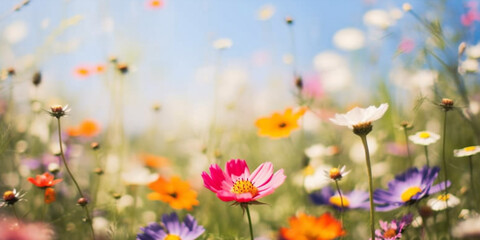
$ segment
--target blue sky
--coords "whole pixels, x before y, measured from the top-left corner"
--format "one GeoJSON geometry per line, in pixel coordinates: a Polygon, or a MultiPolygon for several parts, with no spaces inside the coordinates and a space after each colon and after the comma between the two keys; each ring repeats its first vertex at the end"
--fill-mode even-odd
{"type": "MultiPolygon", "coordinates": [[[[390,0],[347,0],[329,1],[311,0],[305,1],[283,0],[274,1],[166,0],[163,8],[154,10],[145,8],[145,0],[112,0],[108,1],[84,0],[51,0],[45,1],[33,0],[18,12],[8,13],[16,1],[1,1],[0,13],[5,13],[0,21],[0,32],[4,32],[10,24],[20,21],[27,25],[27,35],[20,41],[11,45],[3,39],[0,43],[10,49],[8,57],[0,57],[0,68],[10,67],[22,57],[36,52],[42,47],[46,52],[42,58],[35,58],[34,67],[44,72],[48,82],[44,90],[46,96],[58,96],[66,101],[83,102],[77,106],[85,111],[85,115],[96,115],[86,106],[108,100],[100,76],[82,80],[76,79],[72,74],[73,69],[80,64],[105,62],[109,56],[115,56],[129,64],[136,70],[130,76],[132,94],[140,96],[146,103],[155,101],[164,102],[171,97],[183,95],[189,100],[213,94],[211,85],[197,83],[195,79],[199,69],[217,66],[218,52],[211,47],[215,39],[225,37],[233,40],[233,47],[221,53],[221,67],[239,66],[248,73],[249,83],[260,88],[267,87],[271,78],[279,78],[287,82],[291,77],[291,67],[282,62],[282,56],[291,52],[290,30],[283,20],[287,15],[294,18],[294,36],[298,71],[303,74],[313,71],[312,60],[318,53],[331,49],[355,61],[360,61],[367,50],[348,52],[336,49],[332,42],[332,37],[340,28],[353,27],[367,31],[362,19],[366,11],[377,8],[388,10],[401,7],[404,1],[390,0]],[[63,43],[76,42],[76,48],[69,52],[57,52],[44,47],[45,40],[60,25],[61,21],[81,14],[82,20],[59,34],[55,40],[63,43]],[[262,7],[269,4],[275,6],[275,13],[269,21],[257,20],[257,13],[262,7]],[[84,98],[86,92],[99,97],[84,98]],[[253,61],[255,57],[263,59],[260,63],[253,61]]],[[[388,64],[400,38],[410,35],[416,36],[406,23],[399,27],[395,26],[387,32],[380,58],[385,57],[384,64],[388,64]]],[[[445,24],[454,29],[459,26],[459,13],[464,10],[463,1],[446,1],[449,11],[443,16],[445,24]]],[[[439,14],[431,4],[438,5],[440,1],[417,1],[410,1],[417,13],[427,16],[439,14]]],[[[406,16],[401,21],[415,23],[411,16],[406,16]]],[[[476,41],[473,35],[471,42],[476,41]]]]}

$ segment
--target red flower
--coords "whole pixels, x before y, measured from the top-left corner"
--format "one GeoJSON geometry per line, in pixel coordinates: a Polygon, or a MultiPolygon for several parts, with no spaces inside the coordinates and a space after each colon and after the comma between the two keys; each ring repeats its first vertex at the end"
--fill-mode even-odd
{"type": "Polygon", "coordinates": [[[55,179],[54,181],[54,176],[48,172],[43,173],[45,174],[40,175],[36,175],[35,179],[31,177],[30,176],[27,180],[29,181],[36,186],[40,188],[43,188],[52,187],[56,184],[62,181],[64,179],[55,179]]]}

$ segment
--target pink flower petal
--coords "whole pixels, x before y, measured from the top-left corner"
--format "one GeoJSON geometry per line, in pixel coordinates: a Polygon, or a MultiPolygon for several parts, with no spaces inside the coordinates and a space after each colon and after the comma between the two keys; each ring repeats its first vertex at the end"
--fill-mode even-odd
{"type": "Polygon", "coordinates": [[[236,201],[239,202],[249,202],[254,200],[254,198],[253,198],[251,193],[245,193],[241,194],[237,194],[236,197],[236,201]]]}
{"type": "Polygon", "coordinates": [[[235,200],[236,198],[235,194],[232,193],[228,191],[222,190],[217,192],[216,193],[217,197],[221,200],[226,202],[235,200]]]}
{"type": "Polygon", "coordinates": [[[248,179],[250,172],[247,165],[245,160],[237,159],[233,160],[231,160],[226,163],[226,172],[227,176],[231,177],[233,182],[234,182],[239,178],[248,179]]]}
{"type": "Polygon", "coordinates": [[[265,162],[267,163],[262,163],[250,176],[249,180],[253,183],[253,185],[257,187],[257,188],[263,185],[272,178],[273,172],[273,164],[270,162],[265,162]]]}

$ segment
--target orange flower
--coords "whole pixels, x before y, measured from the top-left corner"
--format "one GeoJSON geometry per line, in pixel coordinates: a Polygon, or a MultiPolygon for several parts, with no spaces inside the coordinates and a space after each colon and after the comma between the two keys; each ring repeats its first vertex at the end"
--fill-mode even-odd
{"type": "Polygon", "coordinates": [[[191,189],[189,183],[186,181],[182,181],[179,177],[175,176],[170,179],[170,180],[160,177],[154,182],[151,183],[147,186],[151,189],[156,192],[149,193],[147,197],[151,200],[157,200],[162,201],[167,203],[174,209],[184,209],[191,210],[193,205],[194,207],[200,203],[196,198],[198,193],[191,189]]]}
{"type": "Polygon", "coordinates": [[[98,123],[93,120],[89,119],[86,119],[80,124],[79,129],[82,136],[88,137],[92,137],[96,135],[100,132],[100,128],[98,123]]]}
{"type": "Polygon", "coordinates": [[[163,7],[164,3],[162,0],[148,0],[147,3],[147,7],[151,9],[157,9],[163,7]]]}
{"type": "Polygon", "coordinates": [[[55,190],[52,188],[46,188],[45,191],[45,195],[44,200],[46,204],[49,204],[55,201],[56,199],[55,190]]]}
{"type": "Polygon", "coordinates": [[[92,72],[91,73],[90,67],[86,66],[77,66],[74,70],[74,75],[79,78],[86,78],[90,76],[92,72]]]}
{"type": "Polygon", "coordinates": [[[254,124],[259,128],[258,135],[265,137],[269,137],[273,139],[288,137],[293,130],[299,128],[298,119],[303,116],[307,109],[306,107],[302,107],[296,112],[294,114],[292,108],[287,108],[283,114],[278,112],[273,113],[271,116],[259,118],[254,124]]]}
{"type": "Polygon", "coordinates": [[[70,127],[66,129],[67,134],[72,137],[76,137],[81,135],[81,133],[78,127],[70,127]]]}
{"type": "Polygon", "coordinates": [[[77,127],[71,127],[66,130],[68,135],[73,137],[80,136],[87,137],[91,137],[95,136],[100,132],[100,128],[98,123],[95,121],[91,119],[87,119],[80,123],[81,124],[77,127]]]}
{"type": "Polygon", "coordinates": [[[96,74],[97,73],[101,73],[105,72],[105,65],[103,64],[97,64],[95,67],[96,74]]]}
{"type": "Polygon", "coordinates": [[[152,155],[153,154],[142,154],[141,153],[140,158],[144,163],[147,166],[153,168],[160,168],[166,166],[170,164],[168,159],[164,157],[152,155]]]}
{"type": "Polygon", "coordinates": [[[48,172],[43,173],[45,174],[40,175],[36,175],[36,178],[28,177],[30,178],[26,179],[36,186],[40,188],[45,188],[52,187],[56,184],[62,181],[64,179],[54,179],[54,176],[48,172]]]}
{"type": "Polygon", "coordinates": [[[326,213],[319,217],[311,216],[302,213],[297,216],[291,217],[289,221],[290,228],[281,228],[280,233],[283,238],[287,240],[332,240],[339,237],[345,235],[345,231],[343,230],[340,222],[328,213],[326,213]]]}

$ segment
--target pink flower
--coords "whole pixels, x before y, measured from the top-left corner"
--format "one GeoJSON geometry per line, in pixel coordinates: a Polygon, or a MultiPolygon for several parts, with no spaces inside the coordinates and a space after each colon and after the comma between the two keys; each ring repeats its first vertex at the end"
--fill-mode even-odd
{"type": "Polygon", "coordinates": [[[415,42],[411,39],[407,38],[403,38],[398,47],[399,51],[406,53],[408,53],[412,51],[415,47],[415,42]]]}
{"type": "Polygon", "coordinates": [[[309,97],[314,98],[320,98],[324,95],[323,88],[320,81],[319,77],[316,75],[307,75],[304,80],[304,84],[302,93],[309,97]]]}
{"type": "Polygon", "coordinates": [[[245,160],[237,159],[232,159],[226,163],[225,172],[216,164],[212,164],[210,167],[210,175],[206,172],[201,173],[204,181],[204,186],[213,192],[216,193],[218,198],[223,201],[234,201],[242,203],[246,203],[257,200],[274,192],[284,181],[286,177],[284,174],[283,169],[278,170],[274,175],[273,170],[273,164],[269,162],[262,163],[251,175],[245,160]]]}

